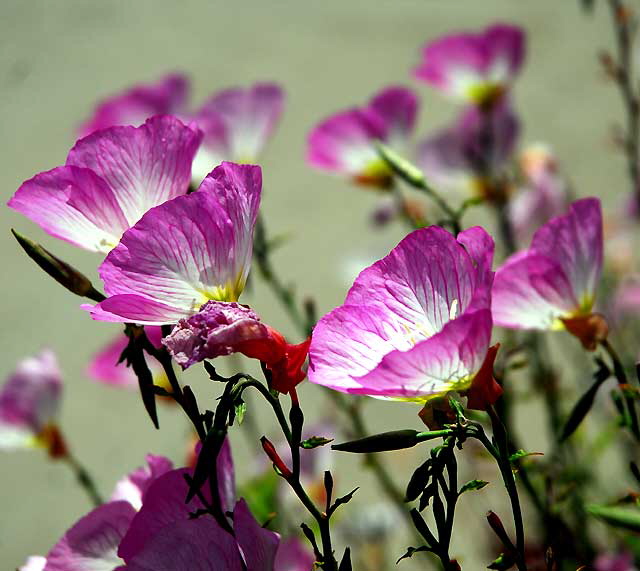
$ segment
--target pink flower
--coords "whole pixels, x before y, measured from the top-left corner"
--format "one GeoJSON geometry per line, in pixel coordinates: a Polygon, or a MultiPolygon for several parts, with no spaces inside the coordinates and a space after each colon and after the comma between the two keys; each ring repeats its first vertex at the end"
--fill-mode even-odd
{"type": "Polygon", "coordinates": [[[389,87],[375,95],[366,106],[353,108],[338,113],[323,121],[312,130],[308,138],[307,149],[307,162],[314,167],[325,171],[343,174],[362,184],[386,188],[391,182],[392,173],[386,163],[380,157],[374,143],[378,141],[384,142],[398,150],[403,150],[414,129],[418,105],[417,97],[411,90],[401,87],[389,87]]]}
{"type": "MultiPolygon", "coordinates": [[[[123,362],[118,362],[129,341],[129,337],[122,332],[93,357],[87,369],[87,375],[94,380],[112,386],[134,389],[138,389],[138,380],[133,370],[123,362]]],[[[157,386],[166,387],[169,383],[162,366],[154,359],[148,356],[147,363],[153,376],[154,382],[157,386]]],[[[157,326],[147,326],[144,331],[152,344],[157,348],[162,347],[162,335],[161,328],[157,326]]]]}
{"type": "Polygon", "coordinates": [[[290,346],[279,332],[261,322],[254,312],[235,303],[243,289],[250,269],[254,227],[261,195],[261,170],[257,166],[223,163],[205,179],[197,192],[170,201],[148,212],[135,226],[125,233],[120,243],[107,257],[99,269],[109,298],[95,306],[85,305],[95,319],[105,321],[134,322],[146,325],[178,324],[165,344],[184,368],[204,359],[239,352],[262,361],[272,374],[271,387],[284,393],[290,392],[305,376],[302,366],[306,358],[308,342],[290,346]]]}
{"type": "Polygon", "coordinates": [[[386,257],[360,273],[342,305],[322,318],[314,330],[310,351],[309,379],[313,382],[347,393],[420,401],[448,391],[469,389],[488,352],[492,325],[490,307],[492,274],[493,240],[482,228],[474,227],[460,233],[457,238],[436,226],[413,231],[386,257]]]}
{"type": "Polygon", "coordinates": [[[243,289],[250,269],[252,251],[253,231],[260,201],[262,178],[260,166],[223,163],[204,180],[197,192],[175,198],[147,212],[137,224],[127,231],[99,268],[108,299],[95,306],[82,306],[90,311],[94,319],[105,321],[134,322],[146,325],[174,324],[197,313],[202,305],[211,300],[230,302],[236,301],[243,289]]]}
{"type": "Polygon", "coordinates": [[[201,133],[168,116],[156,116],[139,127],[115,127],[92,134],[78,141],[69,154],[65,165],[37,175],[23,184],[9,201],[8,205],[34,221],[50,234],[87,250],[107,253],[117,244],[124,231],[135,224],[149,209],[186,192],[189,184],[192,161],[202,137],[201,133]]]}
{"type": "Polygon", "coordinates": [[[162,456],[149,454],[146,456],[147,466],[140,467],[118,481],[111,497],[110,501],[127,501],[137,512],[142,506],[144,497],[148,489],[157,478],[173,469],[173,465],[171,461],[162,456]]]}
{"type": "Polygon", "coordinates": [[[284,90],[276,83],[257,83],[249,87],[231,87],[213,94],[197,111],[190,111],[187,106],[189,83],[186,76],[179,74],[169,74],[154,84],[136,86],[103,101],[96,109],[92,118],[83,125],[83,134],[118,125],[138,125],[151,116],[161,114],[172,114],[185,121],[194,120],[204,133],[204,138],[193,163],[193,184],[198,185],[212,169],[224,160],[242,163],[253,163],[257,161],[266,143],[273,133],[281,116],[284,105],[284,90]]]}
{"type": "Polygon", "coordinates": [[[80,130],[81,136],[86,136],[96,131],[111,127],[128,125],[137,126],[142,124],[147,119],[155,115],[177,115],[183,111],[189,94],[189,83],[187,77],[182,74],[177,73],[167,75],[155,83],[135,86],[121,93],[106,99],[97,105],[92,117],[81,126],[80,130]]]}
{"type": "Polygon", "coordinates": [[[503,170],[513,153],[519,134],[520,127],[518,119],[506,100],[486,111],[471,106],[464,110],[452,126],[442,129],[419,144],[417,152],[417,163],[423,170],[429,182],[440,190],[464,193],[479,196],[486,196],[491,191],[487,187],[487,178],[503,170]],[[490,151],[487,150],[487,139],[490,139],[490,151]]]}
{"type": "Polygon", "coordinates": [[[521,68],[525,54],[525,35],[520,27],[501,24],[496,24],[479,33],[468,32],[444,37],[428,43],[423,48],[423,60],[414,71],[415,78],[424,81],[448,96],[478,104],[482,104],[493,101],[508,89],[521,68]]]}
{"type": "Polygon", "coordinates": [[[525,179],[524,187],[509,201],[509,215],[519,241],[524,242],[530,240],[535,230],[555,216],[564,211],[568,205],[568,190],[566,182],[559,172],[555,158],[550,150],[544,145],[537,144],[529,147],[520,156],[521,169],[525,179]]]}
{"type": "Polygon", "coordinates": [[[600,201],[594,197],[575,201],[570,207],[568,214],[554,218],[535,232],[530,248],[512,255],[496,273],[493,289],[493,316],[496,324],[517,329],[559,330],[566,329],[578,336],[586,347],[593,347],[598,337],[605,333],[602,321],[592,314],[596,289],[601,274],[603,245],[602,232],[602,217],[600,201]]]}
{"type": "Polygon", "coordinates": [[[62,381],[56,357],[51,350],[44,350],[39,355],[22,360],[0,390],[0,450],[11,450],[32,447],[46,447],[53,451],[51,447],[59,444],[59,434],[55,428],[55,423],[58,412],[62,390],[62,381]]]}
{"type": "Polygon", "coordinates": [[[284,102],[284,92],[281,87],[273,83],[259,83],[247,88],[234,87],[220,91],[209,98],[193,117],[205,134],[203,142],[193,163],[193,179],[196,184],[202,181],[212,168],[224,160],[240,163],[255,163],[259,158],[266,143],[273,133],[283,112],[284,102]]]}

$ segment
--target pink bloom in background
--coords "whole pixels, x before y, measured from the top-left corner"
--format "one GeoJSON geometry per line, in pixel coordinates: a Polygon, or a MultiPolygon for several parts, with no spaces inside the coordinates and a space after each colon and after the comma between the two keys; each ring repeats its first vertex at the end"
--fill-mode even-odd
{"type": "Polygon", "coordinates": [[[240,163],[256,163],[277,125],[283,112],[285,95],[281,87],[273,83],[259,83],[247,88],[236,87],[223,90],[215,94],[195,113],[194,119],[206,135],[193,163],[193,181],[199,184],[213,168],[224,160],[240,163]]]}
{"type": "Polygon", "coordinates": [[[162,114],[172,114],[185,121],[195,121],[205,135],[193,162],[193,183],[197,186],[213,168],[223,161],[230,161],[242,163],[256,163],[277,125],[283,112],[285,96],[282,88],[274,83],[257,83],[249,87],[234,87],[222,90],[209,97],[199,109],[192,111],[188,109],[189,82],[187,77],[181,74],[170,74],[153,84],[137,86],[107,99],[98,105],[92,118],[83,125],[82,134],[88,134],[96,130],[119,125],[138,125],[151,116],[162,114]]]}
{"type": "Polygon", "coordinates": [[[517,329],[560,330],[565,329],[578,336],[586,347],[594,348],[599,336],[606,334],[606,326],[597,315],[592,314],[596,290],[600,277],[603,257],[602,216],[599,198],[586,198],[575,202],[571,205],[568,214],[554,218],[538,230],[533,237],[530,248],[515,254],[508,259],[496,273],[493,289],[493,315],[495,324],[517,329]]]}
{"type": "Polygon", "coordinates": [[[594,563],[594,567],[595,571],[637,571],[637,567],[635,566],[633,554],[628,552],[619,553],[602,554],[597,557],[594,563]]]}
{"type": "Polygon", "coordinates": [[[519,120],[506,100],[486,111],[473,107],[469,107],[463,111],[452,126],[442,129],[418,144],[416,163],[423,171],[429,183],[440,190],[482,196],[487,192],[485,178],[503,170],[513,154],[520,130],[519,120]],[[491,152],[487,153],[486,138],[491,138],[491,152]]]}
{"type": "Polygon", "coordinates": [[[547,146],[540,144],[530,146],[521,153],[520,158],[521,169],[525,179],[523,188],[509,201],[509,214],[517,237],[520,242],[528,242],[536,230],[551,219],[565,211],[568,205],[568,186],[565,180],[559,172],[556,158],[547,146]]]}
{"type": "MultiPolygon", "coordinates": [[[[94,380],[108,385],[134,389],[138,389],[138,379],[131,367],[127,367],[125,362],[118,363],[119,359],[129,342],[129,338],[125,333],[121,333],[106,346],[94,355],[87,369],[87,375],[94,380]]],[[[154,384],[165,387],[169,384],[163,368],[158,361],[148,356],[147,363],[154,379],[154,384]]],[[[162,335],[161,328],[157,326],[147,326],[144,331],[152,344],[157,348],[162,347],[162,335]]]]}
{"type": "Polygon", "coordinates": [[[204,180],[197,192],[173,199],[151,210],[134,226],[124,234],[120,242],[107,257],[99,269],[108,299],[94,306],[85,306],[96,320],[120,322],[134,322],[146,325],[174,324],[197,313],[200,307],[209,300],[235,302],[243,289],[250,269],[254,226],[259,207],[262,182],[261,168],[256,166],[223,163],[204,180]]]}
{"type": "Polygon", "coordinates": [[[525,34],[521,27],[501,24],[496,24],[479,33],[468,32],[443,37],[425,44],[422,53],[422,61],[414,71],[415,78],[425,82],[450,97],[479,104],[491,102],[502,95],[508,89],[519,72],[525,57],[525,34]]]}
{"type": "Polygon", "coordinates": [[[198,130],[186,126],[172,116],[156,116],[139,127],[115,127],[98,132],[79,140],[69,153],[65,165],[37,175],[23,184],[9,201],[8,205],[34,221],[50,234],[87,250],[107,253],[117,244],[125,230],[134,225],[149,209],[186,192],[190,181],[192,160],[198,148],[202,135],[198,130]]]}
{"type": "Polygon", "coordinates": [[[307,162],[315,168],[348,176],[357,183],[386,188],[391,184],[392,173],[386,163],[380,157],[375,146],[375,141],[381,141],[400,151],[407,147],[408,141],[414,130],[418,106],[417,96],[410,90],[402,87],[389,87],[375,95],[366,106],[352,108],[338,113],[323,121],[313,129],[309,135],[307,145],[307,162]]]}
{"type": "Polygon", "coordinates": [[[52,351],[44,350],[39,355],[22,360],[0,390],[0,450],[10,450],[41,446],[50,448],[57,444],[56,437],[55,423],[59,408],[62,390],[62,380],[56,357],[52,351]]]}
{"type": "Polygon", "coordinates": [[[386,257],[360,273],[342,305],[323,317],[314,329],[310,351],[309,379],[315,383],[348,393],[421,401],[448,391],[469,389],[488,353],[492,324],[490,307],[491,299],[493,240],[483,229],[476,227],[461,232],[457,238],[439,227],[429,227],[412,232],[386,257]]]}
{"type": "Polygon", "coordinates": [[[99,130],[111,127],[128,125],[137,126],[142,124],[147,119],[155,115],[179,115],[183,113],[189,94],[189,82],[187,76],[177,73],[166,75],[155,83],[135,86],[121,93],[103,100],[96,106],[93,116],[81,126],[80,133],[83,137],[99,130]]]}

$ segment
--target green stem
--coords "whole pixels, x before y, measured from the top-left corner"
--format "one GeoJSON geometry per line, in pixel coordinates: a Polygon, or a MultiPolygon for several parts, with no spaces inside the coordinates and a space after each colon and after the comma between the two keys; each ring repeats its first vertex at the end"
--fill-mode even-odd
{"type": "Polygon", "coordinates": [[[70,467],[74,474],[78,483],[86,493],[94,506],[97,507],[103,504],[103,500],[92,477],[88,471],[71,453],[68,452],[60,458],[70,467]]]}

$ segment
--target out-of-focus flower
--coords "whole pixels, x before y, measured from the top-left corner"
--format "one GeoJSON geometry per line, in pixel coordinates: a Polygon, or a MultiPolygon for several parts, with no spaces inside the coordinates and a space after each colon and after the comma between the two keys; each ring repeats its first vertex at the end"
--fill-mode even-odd
{"type": "Polygon", "coordinates": [[[637,571],[637,568],[634,563],[634,558],[632,553],[616,553],[602,554],[597,557],[594,563],[595,571],[637,571]]]}
{"type": "Polygon", "coordinates": [[[488,352],[492,325],[490,306],[491,296],[493,240],[483,229],[476,227],[464,231],[456,237],[436,226],[415,231],[403,240],[389,255],[363,271],[356,280],[342,305],[322,318],[314,330],[310,351],[309,377],[311,381],[343,392],[409,400],[423,401],[448,391],[469,389],[488,352]]]}
{"type": "Polygon", "coordinates": [[[169,350],[178,364],[185,368],[203,360],[238,352],[261,361],[271,373],[271,388],[286,394],[302,381],[307,373],[301,369],[307,356],[310,339],[298,345],[289,344],[279,332],[260,321],[258,315],[249,308],[236,303],[209,301],[201,307],[198,313],[186,319],[182,319],[163,343],[169,350]]]}
{"type": "Polygon", "coordinates": [[[24,565],[19,568],[18,571],[43,571],[47,562],[46,558],[42,556],[29,556],[24,565]]]}
{"type": "Polygon", "coordinates": [[[0,390],[0,450],[10,450],[34,447],[45,447],[54,455],[61,453],[64,446],[55,424],[58,412],[62,390],[62,381],[56,357],[52,351],[44,350],[39,355],[22,360],[0,390]]]}
{"type": "Polygon", "coordinates": [[[517,329],[560,330],[565,329],[578,337],[586,348],[593,349],[599,340],[605,337],[607,328],[602,316],[592,313],[597,285],[601,274],[603,245],[602,234],[602,217],[600,201],[594,197],[575,201],[570,207],[568,214],[554,218],[536,232],[529,249],[517,253],[510,257],[496,273],[493,289],[493,316],[496,324],[517,329]]]}
{"type": "MultiPolygon", "coordinates": [[[[138,380],[133,370],[123,362],[118,362],[129,341],[129,337],[122,332],[93,357],[87,368],[87,375],[94,380],[112,386],[134,389],[138,387],[138,380]]],[[[147,363],[152,374],[155,385],[167,388],[169,383],[163,368],[157,360],[147,356],[147,363]]],[[[162,348],[162,335],[161,328],[157,326],[147,326],[144,331],[151,343],[157,348],[162,348]]]]}
{"type": "Polygon", "coordinates": [[[297,537],[291,537],[281,541],[277,550],[274,568],[277,571],[310,571],[313,567],[315,560],[313,553],[308,550],[297,537]]]}
{"type": "Polygon", "coordinates": [[[357,183],[382,188],[388,188],[392,181],[392,173],[386,162],[380,156],[375,145],[376,141],[384,142],[395,149],[401,151],[406,147],[415,125],[418,106],[418,99],[411,90],[401,87],[389,87],[375,95],[366,106],[352,108],[338,113],[321,122],[309,134],[307,146],[307,160],[310,165],[321,170],[346,175],[357,183]]]}
{"type": "Polygon", "coordinates": [[[23,184],[9,201],[8,205],[34,221],[50,234],[87,250],[107,253],[117,244],[125,230],[132,226],[150,209],[187,191],[190,179],[192,162],[203,134],[170,116],[156,116],[139,127],[115,127],[98,132],[79,140],[69,153],[65,165],[37,175],[23,184]]]}
{"type": "Polygon", "coordinates": [[[250,269],[254,228],[261,195],[261,170],[258,166],[223,163],[205,179],[197,192],[172,200],[149,212],[132,228],[125,233],[120,243],[109,255],[99,269],[108,298],[95,306],[85,306],[96,320],[139,323],[145,325],[178,324],[166,344],[178,362],[185,368],[204,359],[239,352],[262,361],[272,373],[272,387],[284,393],[290,392],[305,376],[301,368],[306,358],[308,343],[290,346],[279,332],[261,322],[253,311],[235,303],[243,289],[250,269]],[[164,231],[168,226],[173,230],[169,235],[164,231]]]}
{"type": "Polygon", "coordinates": [[[474,196],[491,197],[492,191],[488,184],[491,178],[502,171],[512,156],[519,134],[519,120],[506,100],[486,111],[471,106],[463,111],[453,126],[445,128],[425,140],[418,145],[416,162],[422,169],[430,184],[442,191],[460,192],[474,196]]]}
{"type": "Polygon", "coordinates": [[[103,100],[96,106],[93,116],[81,126],[80,133],[83,137],[99,130],[111,127],[128,125],[137,126],[142,124],[147,119],[155,115],[181,115],[184,110],[189,93],[189,83],[186,75],[175,73],[166,76],[154,83],[135,86],[121,93],[103,100]]]}
{"type": "Polygon", "coordinates": [[[281,87],[273,83],[259,83],[247,88],[238,87],[222,90],[211,97],[193,117],[205,134],[202,144],[194,160],[193,167],[193,179],[196,184],[202,181],[212,168],[225,160],[240,163],[254,163],[258,161],[265,145],[272,134],[282,114],[284,105],[284,92],[281,87]]]}
{"type": "Polygon", "coordinates": [[[438,90],[451,97],[479,104],[486,104],[494,101],[510,88],[522,65],[525,55],[525,33],[520,27],[501,24],[496,24],[479,33],[469,32],[446,36],[426,44],[423,49],[421,63],[414,71],[415,78],[426,82],[438,90]]]}
{"type": "Polygon", "coordinates": [[[630,316],[635,320],[640,312],[640,275],[634,274],[625,278],[620,284],[615,292],[613,300],[613,311],[614,315],[617,320],[623,319],[630,316]]]}
{"type": "Polygon", "coordinates": [[[151,116],[162,114],[172,114],[185,121],[195,121],[205,135],[193,162],[193,183],[197,186],[214,167],[225,160],[241,163],[256,163],[282,114],[285,98],[283,89],[275,83],[257,83],[249,87],[234,87],[222,90],[212,95],[197,111],[190,111],[187,106],[189,91],[188,78],[181,74],[171,74],[152,84],[136,86],[101,102],[97,107],[92,118],[83,125],[81,131],[84,136],[97,130],[119,125],[138,125],[151,116]]]}
{"type": "Polygon", "coordinates": [[[552,152],[545,144],[534,144],[523,151],[520,156],[520,167],[525,179],[523,188],[509,201],[509,214],[517,237],[520,242],[526,242],[530,240],[535,230],[555,216],[565,211],[568,205],[568,190],[566,182],[559,172],[556,159],[552,152]]]}

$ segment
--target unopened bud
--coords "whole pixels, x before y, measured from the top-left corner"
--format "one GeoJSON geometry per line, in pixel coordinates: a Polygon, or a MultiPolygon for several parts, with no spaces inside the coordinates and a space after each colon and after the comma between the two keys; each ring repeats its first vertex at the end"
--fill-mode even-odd
{"type": "Polygon", "coordinates": [[[275,467],[285,479],[289,479],[292,475],[291,471],[280,457],[275,448],[273,444],[264,436],[261,438],[261,442],[263,449],[275,467]]]}
{"type": "Polygon", "coordinates": [[[59,283],[68,290],[77,295],[91,299],[98,302],[103,301],[106,297],[96,290],[89,279],[83,274],[70,265],[55,256],[39,244],[31,240],[12,229],[13,234],[20,245],[30,258],[34,260],[38,266],[59,283]]]}

